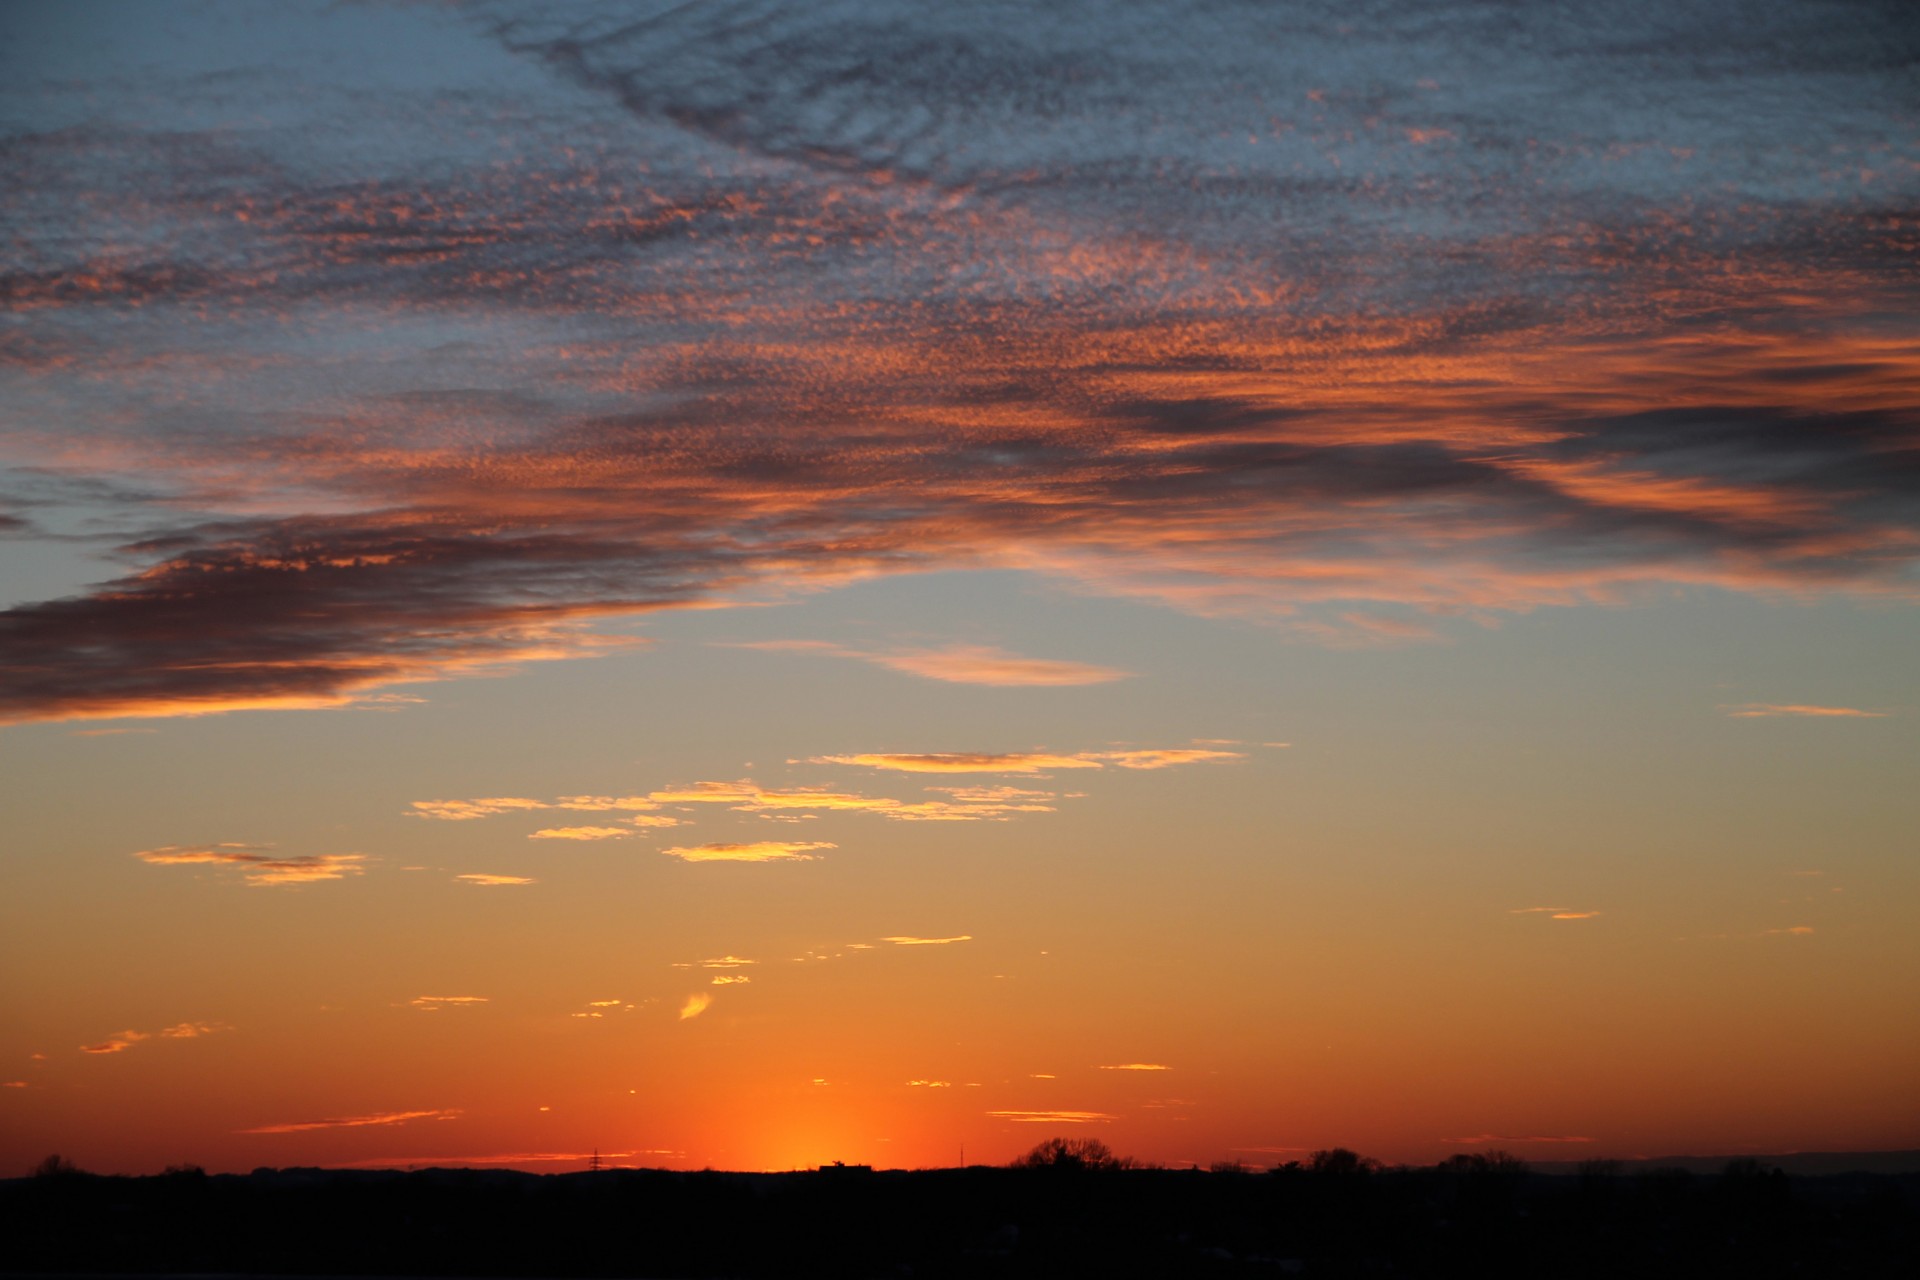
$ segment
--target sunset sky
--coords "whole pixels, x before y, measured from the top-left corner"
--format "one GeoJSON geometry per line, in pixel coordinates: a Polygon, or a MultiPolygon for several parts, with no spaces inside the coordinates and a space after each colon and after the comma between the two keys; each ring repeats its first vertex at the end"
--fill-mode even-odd
{"type": "Polygon", "coordinates": [[[0,6],[0,1177],[56,1152],[95,1172],[441,1163],[742,1169],[1003,1162],[1050,1135],[1091,1136],[1143,1161],[1274,1164],[1332,1144],[1407,1163],[1499,1147],[1529,1159],[1920,1146],[1920,23],[1896,0],[1079,4],[71,3],[0,6]]]}

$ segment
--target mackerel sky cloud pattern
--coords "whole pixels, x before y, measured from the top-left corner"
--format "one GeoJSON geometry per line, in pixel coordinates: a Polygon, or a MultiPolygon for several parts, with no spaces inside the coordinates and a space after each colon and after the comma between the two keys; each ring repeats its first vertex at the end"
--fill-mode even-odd
{"type": "Polygon", "coordinates": [[[1358,18],[1344,5],[945,5],[912,17],[881,4],[562,7],[494,3],[373,11],[364,21],[430,26],[444,57],[430,69],[350,66],[299,34],[325,7],[297,10],[282,48],[208,43],[173,61],[62,70],[80,38],[57,9],[16,16],[0,109],[0,536],[110,557],[0,612],[0,721],[352,705],[388,686],[603,652],[624,617],[933,567],[1008,567],[1207,614],[1255,614],[1328,644],[1399,644],[1540,606],[1626,599],[1656,587],[1914,598],[1920,537],[1916,28],[1895,4],[1680,2],[1581,9],[1384,3],[1358,18]]]}

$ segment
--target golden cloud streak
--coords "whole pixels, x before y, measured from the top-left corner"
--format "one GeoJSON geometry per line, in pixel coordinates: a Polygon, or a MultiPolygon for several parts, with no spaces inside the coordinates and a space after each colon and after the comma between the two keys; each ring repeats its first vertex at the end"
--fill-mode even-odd
{"type": "Polygon", "coordinates": [[[747,843],[714,843],[695,846],[670,848],[661,851],[664,855],[688,862],[741,862],[756,863],[817,860],[813,851],[837,848],[836,844],[829,842],[760,841],[747,843]]]}
{"type": "Polygon", "coordinates": [[[1733,718],[1800,717],[1817,718],[1883,718],[1889,713],[1852,708],[1801,704],[1748,703],[1728,705],[1721,708],[1729,716],[1733,718]]]}
{"type": "Polygon", "coordinates": [[[1062,754],[1037,752],[1023,753],[872,753],[810,757],[805,763],[852,765],[882,770],[928,773],[979,773],[1032,774],[1061,769],[1103,769],[1110,764],[1123,769],[1150,770],[1185,764],[1244,759],[1246,753],[1196,747],[1192,748],[1160,748],[1062,754]]]}
{"type": "Polygon", "coordinates": [[[380,1127],[403,1124],[422,1119],[453,1120],[463,1113],[458,1109],[434,1109],[377,1113],[366,1115],[265,1125],[235,1131],[242,1134],[259,1135],[284,1134],[335,1128],[380,1127]]]}

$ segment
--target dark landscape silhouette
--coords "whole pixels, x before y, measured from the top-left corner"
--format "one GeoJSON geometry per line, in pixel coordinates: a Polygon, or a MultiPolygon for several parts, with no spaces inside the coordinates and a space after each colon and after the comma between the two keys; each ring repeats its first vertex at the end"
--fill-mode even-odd
{"type": "Polygon", "coordinates": [[[1264,1172],[1224,1163],[1205,1170],[1139,1166],[1095,1140],[1051,1138],[1009,1166],[897,1171],[837,1164],[790,1174],[616,1169],[544,1175],[497,1169],[349,1170],[260,1168],[247,1175],[210,1175],[191,1165],[144,1177],[93,1176],[52,1155],[27,1176],[0,1183],[0,1273],[722,1277],[1229,1276],[1911,1276],[1919,1253],[1920,1153],[1870,1153],[1856,1162],[1900,1160],[1907,1172],[1791,1174],[1758,1158],[1734,1158],[1709,1175],[1658,1162],[1589,1161],[1567,1174],[1542,1174],[1506,1152],[1466,1153],[1429,1168],[1390,1167],[1340,1147],[1264,1172]]]}

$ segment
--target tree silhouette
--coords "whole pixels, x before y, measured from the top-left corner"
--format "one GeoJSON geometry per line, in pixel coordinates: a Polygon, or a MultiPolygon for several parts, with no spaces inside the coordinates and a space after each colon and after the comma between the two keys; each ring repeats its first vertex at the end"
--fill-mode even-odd
{"type": "Polygon", "coordinates": [[[1310,1172],[1323,1175],[1342,1176],[1374,1173],[1381,1168],[1380,1162],[1345,1148],[1331,1148],[1312,1152],[1307,1166],[1310,1172]]]}
{"type": "Polygon", "coordinates": [[[76,1165],[56,1153],[46,1157],[33,1168],[30,1176],[37,1178],[52,1178],[73,1175],[81,1172],[76,1165]]]}
{"type": "Polygon", "coordinates": [[[1054,1137],[1043,1141],[1011,1163],[1013,1168],[1042,1168],[1068,1170],[1114,1170],[1132,1167],[1131,1159],[1116,1156],[1106,1144],[1096,1139],[1054,1137]]]}

